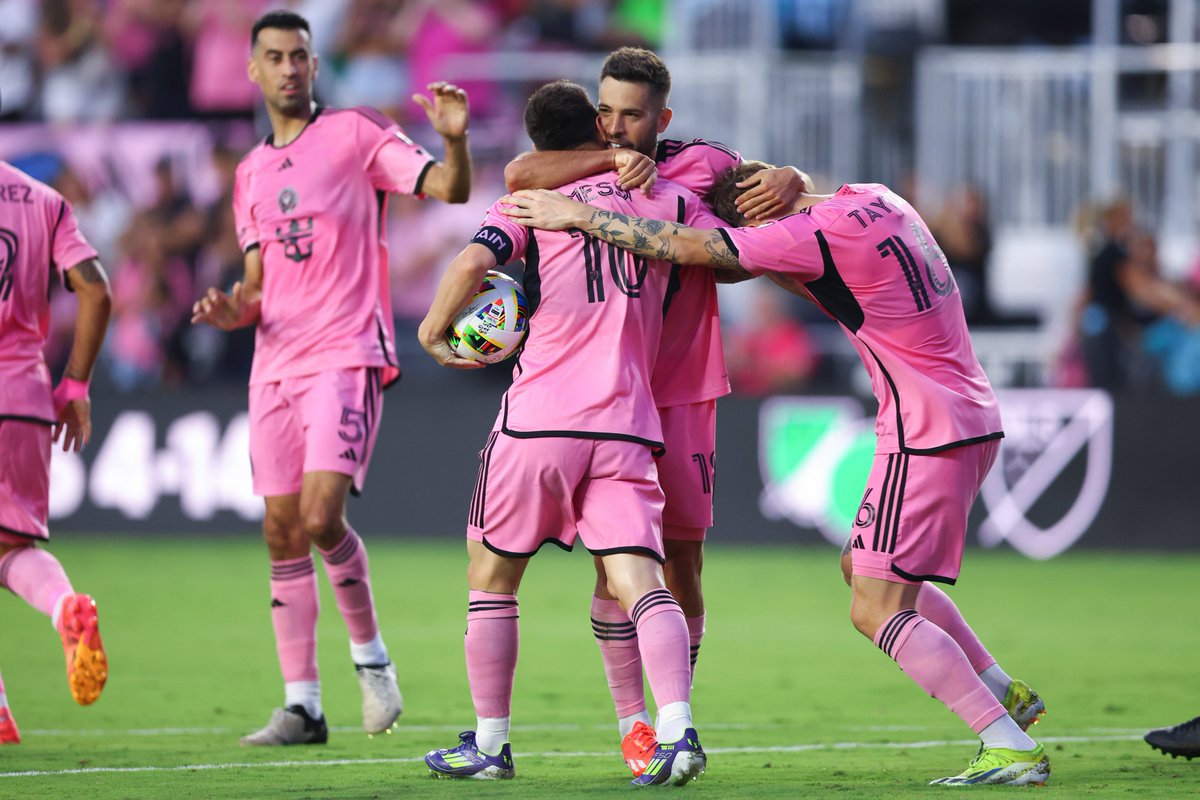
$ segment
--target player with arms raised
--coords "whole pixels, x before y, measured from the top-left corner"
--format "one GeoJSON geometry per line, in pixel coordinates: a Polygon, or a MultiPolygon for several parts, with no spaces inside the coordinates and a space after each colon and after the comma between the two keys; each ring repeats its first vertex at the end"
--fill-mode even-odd
{"type": "Polygon", "coordinates": [[[326,742],[316,658],[317,587],[311,547],[321,552],[339,609],[349,628],[350,648],[363,692],[363,725],[370,734],[389,729],[403,709],[394,667],[378,629],[365,547],[344,516],[347,492],[361,490],[382,410],[381,389],[398,378],[387,275],[388,259],[383,226],[387,193],[423,194],[450,202],[466,202],[470,186],[467,96],[445,83],[430,86],[435,98],[416,97],[445,143],[446,161],[439,164],[396,125],[374,109],[329,110],[314,103],[313,86],[318,66],[307,21],[292,12],[281,11],[265,14],[252,26],[249,76],[261,89],[274,133],[242,159],[235,176],[234,209],[240,243],[245,254],[245,277],[227,294],[214,288],[195,304],[193,322],[207,322],[225,330],[257,324],[256,345],[250,385],[250,447],[255,489],[265,500],[264,535],[270,556],[272,620],[285,688],[285,703],[264,728],[242,739],[247,746],[326,742]]]}
{"type": "MultiPolygon", "coordinates": [[[[636,785],[683,784],[704,770],[706,759],[691,721],[688,634],[683,612],[663,583],[662,500],[653,454],[662,449],[662,433],[650,386],[662,328],[662,308],[669,290],[671,264],[632,257],[581,232],[545,234],[512,223],[495,204],[471,244],[450,264],[418,336],[439,364],[464,366],[449,350],[444,331],[467,304],[488,269],[522,256],[526,262],[523,282],[530,307],[529,330],[494,427],[483,450],[467,533],[469,602],[465,643],[468,672],[477,718],[477,730],[463,733],[460,746],[428,753],[426,762],[435,775],[501,779],[514,775],[509,743],[510,705],[518,644],[518,587],[529,560],[546,542],[570,549],[577,535],[606,568],[609,589],[631,621],[660,715],[660,744],[636,785]]],[[[594,109],[581,86],[560,81],[540,88],[530,99],[525,112],[526,130],[538,151],[575,149],[581,155],[604,148],[594,109]]],[[[614,171],[571,182],[557,190],[627,214],[642,209],[682,220],[714,220],[693,193],[662,180],[653,199],[621,189],[614,171]]]]}
{"type": "MultiPolygon", "coordinates": [[[[666,584],[683,608],[688,627],[693,671],[705,628],[705,609],[701,579],[705,533],[712,524],[716,436],[716,399],[731,392],[722,345],[716,287],[712,270],[676,268],[665,310],[664,331],[651,386],[661,419],[666,452],[658,461],[659,479],[666,498],[663,516],[666,584]]],[[[598,112],[610,149],[583,153],[533,152],[524,154],[505,168],[509,189],[552,187],[617,167],[622,187],[651,190],[657,177],[667,178],[703,197],[722,173],[740,163],[740,156],[723,145],[700,139],[689,141],[660,139],[671,121],[669,69],[653,51],[626,46],[609,54],[600,71],[598,112]]],[[[603,566],[597,559],[597,577],[590,615],[616,709],[624,757],[635,775],[644,769],[656,746],[655,735],[646,706],[635,627],[607,589],[603,566]]],[[[805,186],[808,178],[792,167],[759,172],[745,182],[739,204],[751,217],[786,207],[805,186]]]]}
{"type": "MultiPolygon", "coordinates": [[[[111,307],[108,282],[94,249],[80,234],[72,208],[59,193],[0,160],[0,455],[0,584],[52,619],[65,647],[68,686],[75,701],[84,706],[96,701],[107,680],[107,659],[99,633],[96,606],[91,596],[75,592],[59,560],[36,544],[48,541],[49,481],[52,442],[62,441],[64,451],[80,451],[91,438],[89,383],[105,334],[111,307]],[[63,377],[54,389],[43,351],[50,326],[49,292],[56,278],[78,296],[74,341],[63,377]]],[[[0,743],[18,743],[20,738],[0,680],[0,743]]]]}
{"type": "MultiPolygon", "coordinates": [[[[832,195],[799,195],[786,215],[759,227],[698,230],[666,221],[631,217],[583,205],[548,191],[518,192],[507,212],[526,224],[553,230],[575,228],[641,255],[750,275],[763,274],[815,303],[841,325],[868,370],[878,403],[876,456],[852,535],[852,624],[899,664],[906,674],[960,717],[982,739],[981,751],[962,774],[933,781],[945,785],[989,783],[1043,784],[1051,772],[1045,750],[1022,730],[1037,718],[1040,700],[1031,708],[1002,705],[999,691],[980,678],[964,648],[953,635],[915,609],[927,582],[955,583],[959,573],[968,513],[981,483],[996,458],[1003,433],[995,394],[973,351],[955,281],[927,226],[908,202],[880,184],[848,184],[832,195]]],[[[713,200],[718,209],[728,205],[732,192],[713,200]]]]}

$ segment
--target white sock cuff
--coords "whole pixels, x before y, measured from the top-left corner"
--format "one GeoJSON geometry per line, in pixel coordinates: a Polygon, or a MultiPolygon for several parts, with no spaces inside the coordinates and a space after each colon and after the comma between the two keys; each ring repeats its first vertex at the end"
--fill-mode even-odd
{"type": "Polygon", "coordinates": [[[658,727],[656,731],[658,740],[669,743],[677,741],[682,738],[685,730],[693,725],[690,703],[682,701],[666,704],[658,709],[658,727]]]}
{"type": "Polygon", "coordinates": [[[51,616],[52,626],[57,630],[59,626],[59,622],[61,618],[62,608],[65,602],[72,594],[69,590],[58,597],[54,604],[51,616]]]}
{"type": "Polygon", "coordinates": [[[640,721],[649,726],[653,726],[648,710],[644,709],[639,712],[625,717],[618,718],[619,730],[622,739],[630,733],[636,723],[640,721]]]}
{"type": "Polygon", "coordinates": [[[318,681],[297,681],[285,683],[285,706],[301,705],[313,719],[320,719],[323,715],[321,700],[321,689],[318,681]]]}
{"type": "Polygon", "coordinates": [[[389,662],[388,651],[383,641],[381,633],[377,633],[374,638],[361,644],[350,641],[350,652],[353,662],[357,665],[365,666],[370,665],[382,665],[389,662]]]}
{"type": "Polygon", "coordinates": [[[495,718],[477,718],[476,733],[476,744],[480,751],[488,755],[498,755],[504,744],[509,743],[510,723],[510,716],[495,718]]]}

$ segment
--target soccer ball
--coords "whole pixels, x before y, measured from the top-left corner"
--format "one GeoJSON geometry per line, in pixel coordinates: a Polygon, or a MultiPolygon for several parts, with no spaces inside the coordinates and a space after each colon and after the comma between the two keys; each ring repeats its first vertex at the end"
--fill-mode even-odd
{"type": "Polygon", "coordinates": [[[519,283],[501,272],[489,271],[475,295],[447,332],[447,339],[453,352],[460,357],[488,364],[499,362],[509,357],[519,348],[527,331],[528,308],[525,296],[519,283]]]}

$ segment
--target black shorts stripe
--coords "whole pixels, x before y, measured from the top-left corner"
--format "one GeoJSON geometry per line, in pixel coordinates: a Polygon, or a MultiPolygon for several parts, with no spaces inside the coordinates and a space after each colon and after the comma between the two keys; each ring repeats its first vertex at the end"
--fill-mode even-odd
{"type": "Polygon", "coordinates": [[[900,454],[899,459],[900,466],[899,471],[899,480],[894,503],[894,513],[887,541],[886,553],[894,554],[902,516],[902,511],[910,456],[906,454],[900,454]]]}
{"type": "Polygon", "coordinates": [[[882,533],[885,529],[884,518],[889,509],[887,492],[891,481],[894,461],[894,455],[889,455],[884,478],[879,497],[879,506],[877,510],[873,540],[872,551],[879,551],[882,533]]]}
{"type": "Polygon", "coordinates": [[[469,514],[469,523],[478,528],[483,528],[485,519],[484,511],[486,496],[486,487],[491,455],[498,437],[498,433],[494,431],[489,434],[480,456],[480,463],[478,471],[476,484],[469,514]]]}

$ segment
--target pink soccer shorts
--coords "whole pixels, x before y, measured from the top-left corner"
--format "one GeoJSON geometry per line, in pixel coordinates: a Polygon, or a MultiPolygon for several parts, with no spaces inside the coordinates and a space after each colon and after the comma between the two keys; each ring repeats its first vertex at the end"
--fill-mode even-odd
{"type": "Polygon", "coordinates": [[[51,457],[51,426],[40,422],[9,418],[0,418],[0,454],[4,455],[0,468],[0,542],[11,544],[27,544],[32,540],[48,540],[49,477],[51,457]]]}
{"type": "Polygon", "coordinates": [[[865,492],[850,537],[853,574],[901,583],[937,582],[953,584],[959,575],[969,513],[981,485],[999,453],[1000,439],[955,448],[931,455],[913,455],[901,453],[876,454],[865,492]]]}
{"type": "Polygon", "coordinates": [[[354,492],[361,491],[376,437],[382,409],[380,368],[359,367],[335,371],[328,371],[251,386],[249,395],[250,449],[255,494],[266,497],[299,494],[304,473],[327,471],[352,476],[354,492]]]}
{"type": "Polygon", "coordinates": [[[713,525],[713,495],[715,471],[716,400],[709,400],[697,403],[659,408],[666,452],[658,461],[659,478],[665,497],[663,516],[663,534],[665,539],[704,541],[706,529],[713,525]]]}
{"type": "Polygon", "coordinates": [[[641,553],[663,562],[661,513],[664,503],[651,450],[643,444],[625,441],[551,437],[516,438],[493,430],[480,454],[479,472],[469,514],[467,538],[481,542],[499,555],[517,558],[531,557],[548,541],[570,551],[577,535],[592,554],[641,553]]]}

